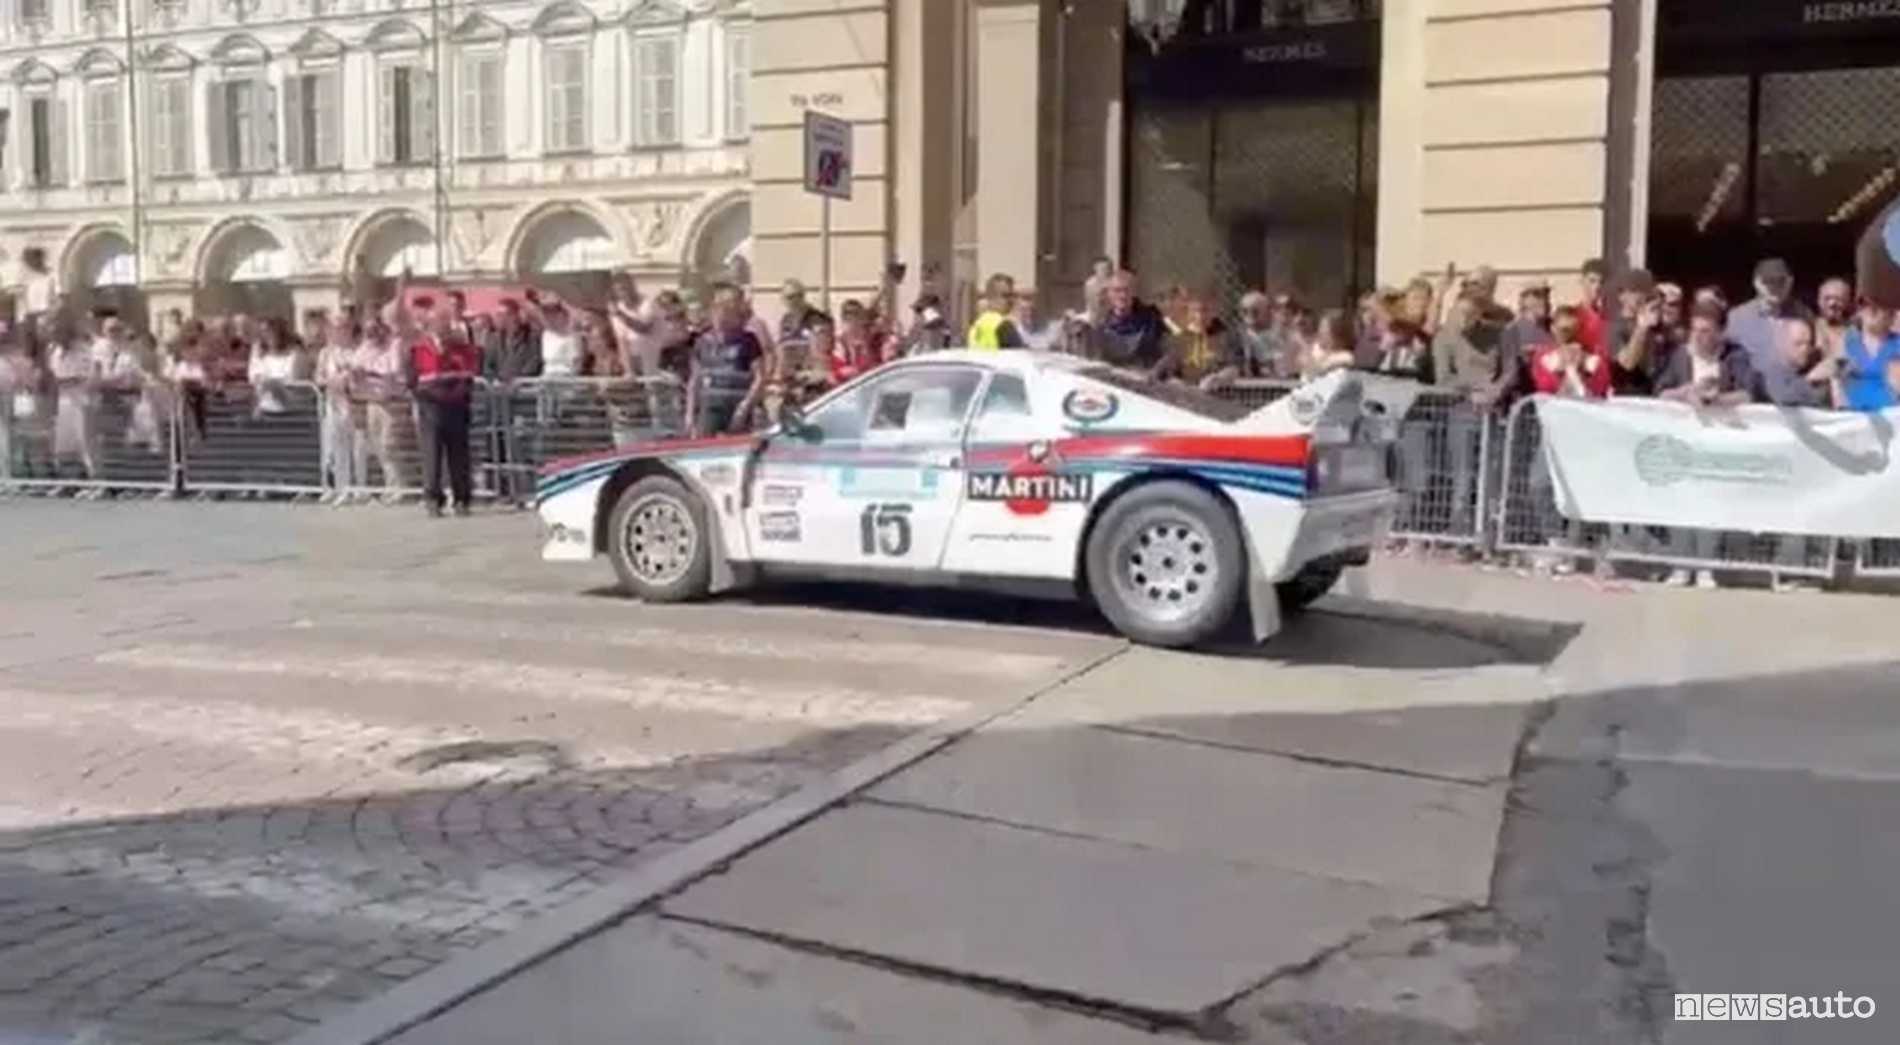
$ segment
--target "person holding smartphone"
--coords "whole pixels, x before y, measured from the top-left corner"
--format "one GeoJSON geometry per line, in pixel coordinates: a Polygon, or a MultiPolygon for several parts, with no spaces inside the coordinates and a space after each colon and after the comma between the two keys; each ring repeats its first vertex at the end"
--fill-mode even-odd
{"type": "Polygon", "coordinates": [[[1692,313],[1687,350],[1674,355],[1657,378],[1657,397],[1685,403],[1699,410],[1737,406],[1750,402],[1756,381],[1748,350],[1725,336],[1726,317],[1717,307],[1701,304],[1692,313]]]}

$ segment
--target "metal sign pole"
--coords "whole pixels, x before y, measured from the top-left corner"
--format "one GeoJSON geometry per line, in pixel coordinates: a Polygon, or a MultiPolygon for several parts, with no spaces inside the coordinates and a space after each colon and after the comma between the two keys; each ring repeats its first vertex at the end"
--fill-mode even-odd
{"type": "Polygon", "coordinates": [[[820,237],[821,259],[821,298],[823,310],[828,314],[832,314],[832,257],[831,228],[832,198],[828,195],[821,198],[821,218],[820,237]]]}

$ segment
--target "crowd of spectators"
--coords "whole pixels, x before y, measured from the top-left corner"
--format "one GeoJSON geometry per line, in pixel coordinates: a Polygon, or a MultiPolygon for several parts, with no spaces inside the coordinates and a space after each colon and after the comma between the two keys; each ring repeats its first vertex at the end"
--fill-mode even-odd
{"type": "MultiPolygon", "coordinates": [[[[1656,396],[1708,409],[1752,402],[1869,411],[1894,406],[1900,385],[1900,342],[1891,308],[1857,297],[1844,279],[1826,279],[1811,305],[1797,297],[1794,274],[1778,259],[1756,266],[1753,299],[1732,306],[1712,285],[1690,293],[1638,269],[1611,276],[1600,260],[1582,265],[1578,300],[1558,304],[1542,282],[1521,288],[1512,309],[1498,299],[1498,275],[1487,267],[1367,293],[1353,310],[1309,310],[1291,293],[1254,290],[1231,300],[1173,285],[1146,297],[1134,273],[1097,258],[1076,309],[1054,313],[1005,273],[986,279],[966,333],[955,333],[943,298],[929,284],[902,314],[894,301],[902,266],[893,266],[875,298],[844,300],[835,317],[818,307],[797,279],[781,285],[777,325],[762,321],[744,288],[722,283],[692,297],[667,289],[648,297],[631,277],[617,276],[600,307],[585,307],[527,288],[473,314],[463,293],[401,287],[387,307],[305,312],[296,326],[278,317],[161,315],[149,334],[104,309],[75,321],[43,263],[28,250],[13,326],[0,341],[0,458],[8,474],[100,474],[98,420],[102,397],[126,404],[123,443],[159,453],[163,420],[177,414],[184,440],[205,439],[208,402],[235,389],[257,427],[291,412],[290,387],[313,388],[322,401],[322,471],[333,500],[366,498],[373,462],[386,490],[404,489],[413,477],[397,444],[425,436],[412,409],[421,398],[415,362],[419,348],[467,347],[475,376],[497,381],[636,378],[675,390],[683,406],[648,411],[669,431],[702,436],[757,427],[775,420],[785,403],[802,401],[902,356],[960,345],[995,350],[1030,348],[1079,354],[1151,377],[1216,391],[1244,379],[1304,380],[1344,367],[1409,377],[1467,399],[1481,416],[1533,392],[1573,397],[1656,396]]],[[[439,480],[437,455],[425,445],[424,480],[439,480]]],[[[1460,476],[1472,466],[1456,448],[1449,463],[1460,476]]]]}

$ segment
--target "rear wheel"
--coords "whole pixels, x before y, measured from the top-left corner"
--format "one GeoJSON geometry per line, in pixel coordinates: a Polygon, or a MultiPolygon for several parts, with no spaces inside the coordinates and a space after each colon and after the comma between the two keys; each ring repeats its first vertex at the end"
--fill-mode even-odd
{"type": "Polygon", "coordinates": [[[1308,563],[1293,577],[1276,585],[1282,611],[1289,614],[1303,611],[1333,588],[1344,572],[1345,563],[1337,558],[1308,563]]]}
{"type": "Polygon", "coordinates": [[[710,588],[711,539],[703,505],[698,497],[673,478],[652,475],[629,486],[621,493],[609,520],[608,553],[624,590],[644,601],[663,603],[687,601],[703,597],[710,588]]]}
{"type": "Polygon", "coordinates": [[[1182,482],[1160,482],[1143,486],[1112,502],[1094,528],[1086,554],[1088,579],[1095,602],[1118,631],[1140,643],[1166,647],[1189,647],[1218,635],[1234,615],[1243,587],[1246,563],[1239,531],[1225,505],[1203,488],[1182,482]]]}

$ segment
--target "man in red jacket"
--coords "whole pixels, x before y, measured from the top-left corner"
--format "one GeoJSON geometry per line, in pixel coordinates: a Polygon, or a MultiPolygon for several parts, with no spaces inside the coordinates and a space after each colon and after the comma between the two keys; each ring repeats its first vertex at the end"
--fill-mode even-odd
{"type": "Polygon", "coordinates": [[[469,514],[472,482],[469,431],[473,383],[481,364],[479,349],[471,343],[449,304],[435,306],[428,299],[418,299],[413,306],[427,317],[427,333],[412,334],[403,350],[404,373],[416,403],[417,424],[423,459],[424,504],[431,517],[440,517],[444,506],[442,470],[446,462],[453,509],[458,516],[469,514]]]}

